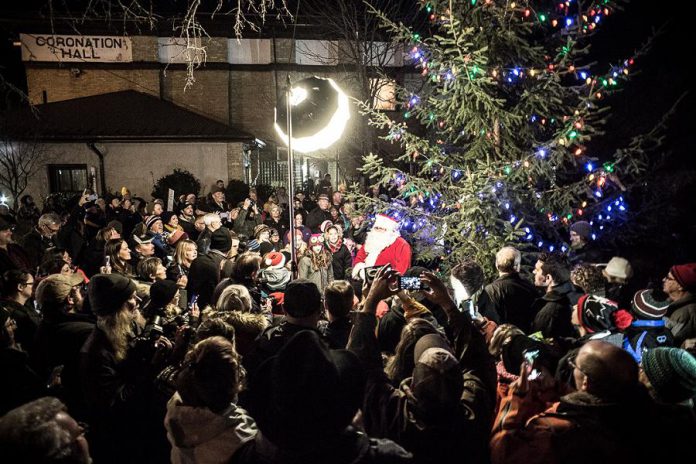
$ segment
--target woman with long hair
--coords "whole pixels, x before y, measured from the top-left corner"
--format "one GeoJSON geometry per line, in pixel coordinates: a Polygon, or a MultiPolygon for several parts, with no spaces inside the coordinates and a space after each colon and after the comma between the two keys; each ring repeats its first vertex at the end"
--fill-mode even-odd
{"type": "Polygon", "coordinates": [[[131,259],[131,251],[126,241],[122,239],[111,239],[106,244],[104,249],[105,265],[100,268],[102,273],[117,273],[129,277],[133,277],[133,271],[132,266],[128,263],[131,259]],[[106,264],[106,258],[108,258],[108,267],[106,264]]]}
{"type": "Polygon", "coordinates": [[[324,246],[323,234],[312,234],[307,250],[298,263],[299,274],[299,278],[307,279],[315,283],[322,293],[326,286],[334,280],[332,264],[332,257],[330,253],[324,246]]]}
{"type": "Polygon", "coordinates": [[[183,239],[178,242],[173,256],[173,260],[166,270],[167,279],[175,281],[180,288],[185,288],[187,284],[191,264],[198,257],[198,251],[196,243],[189,239],[183,239]]]}

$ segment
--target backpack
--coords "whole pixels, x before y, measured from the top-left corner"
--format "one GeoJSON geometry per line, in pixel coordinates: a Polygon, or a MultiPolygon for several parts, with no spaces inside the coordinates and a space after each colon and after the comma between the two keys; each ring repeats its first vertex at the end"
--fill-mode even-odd
{"type": "Polygon", "coordinates": [[[623,343],[623,348],[639,363],[641,362],[643,353],[647,350],[659,347],[669,347],[674,346],[674,340],[671,331],[665,327],[665,320],[639,320],[634,321],[625,331],[625,335],[623,343]]]}

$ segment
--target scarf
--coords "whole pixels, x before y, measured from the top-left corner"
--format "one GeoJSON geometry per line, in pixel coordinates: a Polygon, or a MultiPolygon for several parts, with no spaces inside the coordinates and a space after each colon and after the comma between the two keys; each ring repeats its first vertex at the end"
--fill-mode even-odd
{"type": "Polygon", "coordinates": [[[342,238],[340,236],[339,238],[335,244],[331,244],[331,242],[327,241],[327,244],[329,249],[332,254],[334,254],[339,251],[339,250],[343,244],[342,238]]]}

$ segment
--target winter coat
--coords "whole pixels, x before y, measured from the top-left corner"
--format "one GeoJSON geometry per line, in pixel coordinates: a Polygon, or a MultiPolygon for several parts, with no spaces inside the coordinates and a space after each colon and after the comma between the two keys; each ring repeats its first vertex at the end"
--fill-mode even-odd
{"type": "Polygon", "coordinates": [[[17,326],[14,333],[15,340],[25,352],[31,352],[34,342],[36,332],[42,319],[41,313],[35,310],[31,305],[31,299],[24,306],[12,300],[1,300],[0,306],[6,310],[16,322],[17,326]]]}
{"type": "Polygon", "coordinates": [[[239,311],[232,311],[224,314],[224,320],[235,328],[235,342],[236,350],[243,358],[253,350],[255,341],[264,330],[270,325],[266,316],[262,314],[248,313],[243,313],[239,311]]]}
{"type": "Polygon", "coordinates": [[[279,233],[279,237],[285,237],[285,236],[289,229],[289,226],[287,221],[281,218],[277,223],[273,218],[269,217],[264,221],[264,224],[275,230],[279,233]]]}
{"type": "Polygon", "coordinates": [[[353,326],[352,322],[349,316],[343,317],[333,321],[320,321],[318,325],[318,329],[324,336],[328,343],[330,349],[345,349],[347,345],[351,330],[353,326]]]}
{"type": "Polygon", "coordinates": [[[534,317],[532,310],[532,306],[538,297],[538,293],[533,284],[523,279],[519,274],[515,272],[500,277],[484,288],[489,297],[488,303],[498,315],[500,319],[500,323],[510,323],[520,328],[523,332],[528,333],[531,327],[534,317]]]}
{"type": "Polygon", "coordinates": [[[308,445],[300,450],[287,450],[278,448],[259,432],[255,440],[247,442],[233,457],[229,464],[389,464],[412,463],[412,455],[392,441],[371,438],[349,426],[345,431],[334,440],[324,442],[308,437],[308,445]]]}
{"type": "Polygon", "coordinates": [[[249,211],[241,209],[236,219],[234,220],[233,229],[238,235],[244,235],[249,239],[253,238],[254,234],[254,230],[257,225],[261,224],[261,214],[253,214],[253,217],[248,217],[249,211]]]}
{"type": "Polygon", "coordinates": [[[167,433],[167,437],[172,447],[171,452],[171,464],[209,464],[226,463],[243,444],[255,438],[257,431],[256,424],[245,410],[233,404],[222,413],[217,414],[206,408],[188,406],[184,404],[179,394],[175,393],[167,404],[167,411],[164,423],[167,433]]]}
{"type": "MultiPolygon", "coordinates": [[[[368,435],[392,439],[414,454],[414,461],[421,463],[460,463],[465,456],[468,463],[486,463],[488,458],[487,441],[495,400],[495,373],[493,361],[488,353],[482,336],[474,330],[467,316],[462,312],[459,319],[450,322],[454,340],[453,347],[462,367],[464,388],[458,408],[438,422],[425,422],[414,414],[415,408],[404,391],[393,387],[383,370],[381,358],[375,335],[376,315],[369,313],[361,312],[355,314],[354,327],[348,346],[361,360],[367,371],[368,378],[362,410],[364,424],[368,435]]],[[[410,379],[403,382],[408,384],[410,379]]]]}
{"type": "Polygon", "coordinates": [[[284,320],[279,325],[268,327],[257,337],[251,350],[248,355],[243,357],[242,362],[250,378],[254,375],[259,366],[267,359],[275,355],[285,344],[293,336],[297,333],[304,330],[315,330],[305,326],[301,326],[293,324],[284,320]]]}
{"type": "Polygon", "coordinates": [[[309,256],[304,256],[299,260],[298,267],[298,277],[309,280],[315,284],[322,294],[325,287],[334,280],[333,267],[330,263],[327,268],[322,268],[315,270],[313,269],[311,259],[309,256]]]}
{"type": "Polygon", "coordinates": [[[0,383],[0,417],[9,411],[23,404],[36,399],[46,394],[46,380],[39,377],[29,365],[28,356],[25,352],[15,348],[4,348],[0,350],[0,370],[3,379],[0,383]]]}
{"type": "Polygon", "coordinates": [[[152,424],[146,420],[149,408],[155,375],[152,369],[130,350],[125,360],[117,361],[110,341],[101,329],[95,327],[80,351],[80,379],[88,414],[88,422],[90,426],[90,449],[95,462],[108,463],[141,462],[148,441],[139,438],[151,436],[152,432],[149,428],[152,424]]]}
{"type": "Polygon", "coordinates": [[[593,240],[585,244],[582,248],[576,249],[571,249],[568,254],[568,262],[572,265],[583,263],[597,264],[598,263],[605,263],[606,261],[604,254],[595,243],[593,240]]]}
{"type": "Polygon", "coordinates": [[[36,266],[32,266],[31,260],[23,248],[19,245],[14,243],[9,243],[6,249],[0,248],[0,275],[9,270],[20,270],[32,272],[32,273],[36,271],[36,266]]]}
{"type": "Polygon", "coordinates": [[[636,424],[653,424],[657,417],[654,413],[654,405],[646,393],[641,389],[633,394],[627,392],[624,400],[619,403],[608,402],[586,392],[575,392],[564,396],[548,409],[532,394],[520,395],[511,391],[503,400],[493,430],[491,441],[491,456],[493,464],[531,464],[538,463],[551,464],[558,463],[569,464],[593,462],[602,463],[614,463],[659,462],[660,446],[653,445],[666,442],[657,438],[659,432],[651,426],[652,434],[648,443],[645,436],[636,429],[636,424]]]}
{"type": "Polygon", "coordinates": [[[576,332],[571,322],[571,313],[573,305],[577,304],[577,301],[580,296],[570,282],[553,287],[551,291],[547,293],[535,301],[531,309],[535,315],[531,330],[532,333],[541,331],[545,338],[573,337],[577,336],[576,332]]]}
{"type": "Polygon", "coordinates": [[[352,266],[352,256],[350,252],[343,243],[340,248],[335,252],[332,252],[332,259],[333,275],[335,280],[341,280],[348,279],[350,276],[349,271],[352,266]]]}
{"type": "Polygon", "coordinates": [[[696,295],[691,295],[670,304],[667,314],[669,319],[668,326],[674,336],[674,340],[675,346],[680,347],[686,339],[696,338],[696,295]]]}
{"type": "Polygon", "coordinates": [[[51,238],[47,238],[41,235],[36,228],[33,229],[22,238],[22,245],[28,257],[32,269],[36,269],[41,263],[44,253],[47,249],[55,246],[55,241],[51,238]]]}
{"type": "Polygon", "coordinates": [[[213,303],[212,298],[215,288],[221,279],[220,275],[221,271],[221,265],[224,257],[218,253],[211,251],[206,254],[200,255],[191,263],[188,277],[187,292],[190,299],[194,294],[198,295],[198,304],[199,308],[204,308],[213,303]]]}

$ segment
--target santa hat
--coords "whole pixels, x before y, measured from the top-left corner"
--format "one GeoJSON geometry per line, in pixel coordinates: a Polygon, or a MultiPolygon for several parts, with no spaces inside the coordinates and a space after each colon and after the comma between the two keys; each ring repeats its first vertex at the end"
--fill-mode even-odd
{"type": "Polygon", "coordinates": [[[373,228],[383,228],[389,231],[396,231],[399,227],[399,223],[394,219],[384,214],[377,214],[374,221],[373,228]]]}
{"type": "Polygon", "coordinates": [[[282,253],[273,251],[275,252],[270,252],[265,255],[264,262],[266,268],[275,269],[279,269],[284,267],[286,262],[285,256],[282,253]]]}

